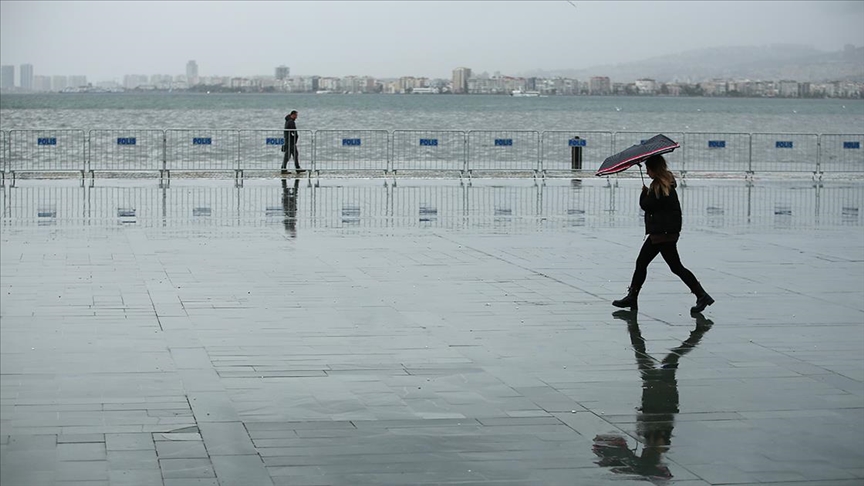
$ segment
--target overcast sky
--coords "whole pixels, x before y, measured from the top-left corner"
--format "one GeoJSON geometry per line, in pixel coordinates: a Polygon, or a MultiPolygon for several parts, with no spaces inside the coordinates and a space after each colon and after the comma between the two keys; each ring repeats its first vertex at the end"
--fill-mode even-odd
{"type": "Polygon", "coordinates": [[[84,74],[91,81],[121,79],[124,74],[184,74],[187,60],[197,60],[200,76],[223,75],[241,76],[272,75],[277,64],[289,65],[292,75],[342,76],[346,75],[450,77],[454,67],[465,66],[476,72],[515,74],[536,69],[576,69],[635,60],[697,48],[785,43],[808,45],[826,51],[840,51],[846,43],[864,47],[864,1],[667,2],[563,1],[388,1],[384,2],[292,1],[288,2],[168,1],[1,1],[0,6],[0,63],[17,65],[31,62],[37,75],[84,74]]]}

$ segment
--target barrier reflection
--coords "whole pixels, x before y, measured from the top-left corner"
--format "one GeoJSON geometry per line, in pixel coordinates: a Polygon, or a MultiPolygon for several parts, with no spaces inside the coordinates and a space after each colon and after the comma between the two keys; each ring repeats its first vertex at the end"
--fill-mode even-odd
{"type": "MultiPolygon", "coordinates": [[[[183,182],[161,185],[153,181],[84,185],[71,181],[21,181],[15,186],[2,187],[2,226],[55,225],[131,225],[188,229],[264,226],[281,226],[291,238],[304,228],[356,230],[391,228],[439,229],[486,232],[579,231],[583,228],[642,227],[642,216],[638,205],[639,181],[608,185],[597,179],[557,180],[539,184],[531,180],[485,180],[465,185],[459,181],[421,180],[393,183],[376,180],[349,180],[312,183],[311,179],[278,180],[251,180],[240,186],[225,180],[183,182]]],[[[795,182],[752,184],[740,181],[716,181],[685,184],[678,190],[689,231],[743,227],[782,229],[863,225],[864,184],[795,182]]]]}
{"type": "Polygon", "coordinates": [[[596,463],[602,467],[609,467],[613,473],[635,475],[647,478],[671,479],[673,475],[663,461],[663,455],[670,449],[676,415],[679,411],[679,394],[676,375],[680,358],[693,350],[714,323],[700,314],[695,314],[696,326],[687,339],[671,350],[663,359],[658,361],[648,353],[637,320],[637,311],[621,310],[612,315],[626,322],[635,358],[642,382],[641,406],[637,409],[636,428],[639,443],[631,450],[625,438],[614,434],[599,435],[594,438],[593,451],[599,458],[596,463]],[[641,452],[637,451],[641,442],[641,452]]]}
{"type": "Polygon", "coordinates": [[[282,200],[284,215],[284,226],[287,233],[291,238],[296,238],[297,234],[297,230],[296,226],[297,220],[297,198],[300,180],[294,177],[292,188],[291,186],[290,189],[287,179],[283,178],[281,182],[282,184],[282,200]]]}

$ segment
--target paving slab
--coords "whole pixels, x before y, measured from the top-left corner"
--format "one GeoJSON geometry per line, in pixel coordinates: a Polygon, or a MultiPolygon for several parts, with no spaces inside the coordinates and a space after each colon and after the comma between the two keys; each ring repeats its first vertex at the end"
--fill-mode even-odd
{"type": "Polygon", "coordinates": [[[304,179],[296,185],[272,179],[221,180],[20,180],[2,187],[0,239],[0,479],[4,486],[70,484],[255,485],[471,484],[475,485],[642,484],[647,480],[687,485],[744,484],[864,484],[864,213],[864,183],[853,181],[687,179],[679,188],[685,220],[678,252],[717,302],[699,316],[688,313],[695,299],[659,258],[650,266],[637,313],[619,312],[609,302],[625,294],[643,236],[637,180],[619,179],[304,179]]]}

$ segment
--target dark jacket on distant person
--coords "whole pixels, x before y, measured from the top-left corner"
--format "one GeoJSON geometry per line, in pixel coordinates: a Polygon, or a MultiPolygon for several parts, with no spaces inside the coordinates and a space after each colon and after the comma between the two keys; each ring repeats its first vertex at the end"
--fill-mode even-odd
{"type": "Polygon", "coordinates": [[[640,196],[640,206],[645,212],[644,217],[646,234],[653,235],[675,235],[679,234],[682,228],[682,211],[676,189],[677,184],[673,182],[669,195],[665,196],[662,194],[658,197],[652,189],[642,192],[640,196]]]}
{"type": "Polygon", "coordinates": [[[296,130],[297,130],[295,121],[289,116],[285,116],[285,124],[284,128],[285,130],[284,134],[285,142],[288,146],[294,146],[296,143],[299,136],[296,130]]]}

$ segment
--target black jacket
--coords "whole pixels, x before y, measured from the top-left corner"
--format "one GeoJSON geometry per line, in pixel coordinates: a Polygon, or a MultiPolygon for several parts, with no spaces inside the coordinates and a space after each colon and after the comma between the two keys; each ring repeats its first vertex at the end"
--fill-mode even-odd
{"type": "Polygon", "coordinates": [[[295,121],[288,116],[286,116],[285,121],[285,127],[284,138],[286,144],[292,146],[296,143],[299,136],[296,130],[297,130],[295,121]]]}
{"type": "Polygon", "coordinates": [[[645,212],[644,217],[646,234],[652,235],[669,234],[667,235],[679,234],[682,227],[682,212],[676,189],[677,184],[673,182],[672,187],[668,196],[662,195],[658,198],[650,187],[647,191],[643,191],[640,197],[640,206],[645,212]]]}

